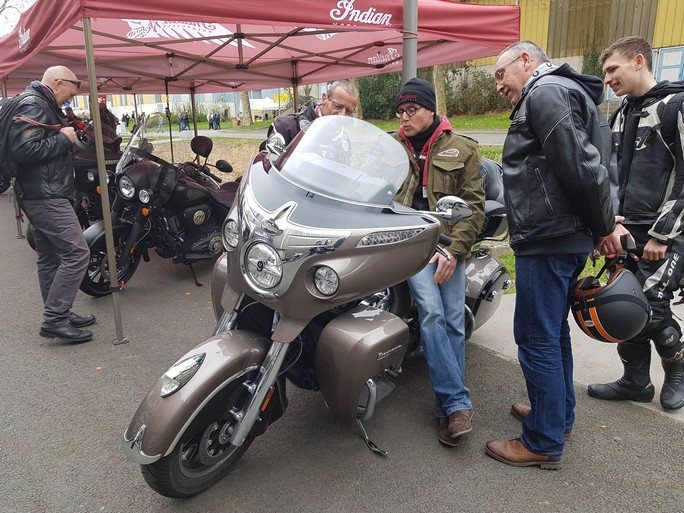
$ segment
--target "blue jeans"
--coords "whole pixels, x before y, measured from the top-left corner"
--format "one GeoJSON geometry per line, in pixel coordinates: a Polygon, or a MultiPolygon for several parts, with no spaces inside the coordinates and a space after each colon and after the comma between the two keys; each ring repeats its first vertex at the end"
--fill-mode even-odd
{"type": "Polygon", "coordinates": [[[569,295],[586,263],[587,253],[574,254],[516,256],[516,301],[514,317],[514,335],[518,350],[518,357],[526,382],[528,394],[532,409],[530,415],[523,421],[521,441],[530,451],[558,458],[562,455],[564,444],[563,433],[573,427],[575,400],[573,385],[573,362],[568,317],[570,305],[569,295]]]}
{"type": "Polygon", "coordinates": [[[465,262],[460,259],[450,280],[439,285],[434,283],[434,274],[437,267],[436,263],[427,265],[424,269],[407,281],[418,307],[421,339],[430,378],[435,396],[435,413],[437,417],[445,417],[456,411],[471,408],[470,392],[464,383],[465,360],[465,262]]]}

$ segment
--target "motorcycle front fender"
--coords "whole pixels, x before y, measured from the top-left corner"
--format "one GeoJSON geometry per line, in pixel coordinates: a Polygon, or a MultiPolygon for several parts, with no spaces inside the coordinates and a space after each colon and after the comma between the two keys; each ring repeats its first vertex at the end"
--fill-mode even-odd
{"type": "MultiPolygon", "coordinates": [[[[84,232],[84,237],[88,246],[90,247],[101,240],[105,238],[105,228],[103,220],[99,220],[87,228],[84,232]]],[[[113,233],[115,236],[128,233],[131,229],[132,225],[124,222],[118,219],[112,219],[112,225],[113,233]]]]}
{"type": "Polygon", "coordinates": [[[138,408],[124,434],[122,448],[129,459],[140,464],[150,464],[169,454],[175,447],[181,437],[204,406],[226,386],[245,373],[260,368],[270,345],[270,341],[252,332],[236,330],[223,333],[212,337],[196,346],[179,359],[179,362],[195,355],[204,354],[204,359],[200,367],[191,379],[182,387],[167,397],[162,397],[161,392],[163,381],[161,377],[153,386],[138,408]]]}

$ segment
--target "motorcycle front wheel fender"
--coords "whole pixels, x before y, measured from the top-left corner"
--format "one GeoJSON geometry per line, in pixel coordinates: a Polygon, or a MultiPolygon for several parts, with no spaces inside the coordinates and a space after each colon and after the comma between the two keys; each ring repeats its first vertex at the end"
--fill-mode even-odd
{"type": "MultiPolygon", "coordinates": [[[[83,233],[85,239],[88,246],[91,247],[96,243],[105,238],[105,226],[103,220],[99,220],[87,228],[83,233]]],[[[130,231],[133,226],[118,219],[115,220],[112,220],[112,230],[114,235],[124,234],[130,231]]]]}
{"type": "Polygon", "coordinates": [[[122,448],[130,460],[144,465],[153,463],[172,452],[180,438],[205,405],[230,383],[247,372],[260,368],[270,345],[270,341],[252,332],[237,330],[216,335],[199,344],[177,361],[181,361],[195,355],[204,354],[204,360],[198,371],[183,387],[166,397],[161,397],[162,378],[160,377],[140,404],[123,437],[122,448]]]}

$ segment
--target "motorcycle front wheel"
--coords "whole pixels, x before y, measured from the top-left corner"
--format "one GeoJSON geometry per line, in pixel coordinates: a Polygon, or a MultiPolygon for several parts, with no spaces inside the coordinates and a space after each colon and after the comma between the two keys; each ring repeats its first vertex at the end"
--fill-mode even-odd
{"type": "MultiPolygon", "coordinates": [[[[111,293],[108,259],[105,237],[102,237],[90,245],[90,261],[87,270],[80,287],[80,290],[89,295],[95,297],[101,297],[111,293]]],[[[139,264],[141,255],[139,251],[135,250],[129,257],[128,262],[124,267],[120,267],[121,256],[126,245],[127,239],[128,231],[115,231],[113,236],[117,268],[118,282],[126,283],[131,279],[139,264]]]]}
{"type": "Polygon", "coordinates": [[[240,411],[249,398],[245,385],[250,384],[256,371],[236,379],[202,409],[170,454],[149,465],[141,465],[143,475],[148,485],[161,495],[173,498],[183,498],[193,496],[210,487],[220,480],[234,468],[254,440],[254,435],[249,435],[240,447],[229,444],[236,421],[229,411],[240,411]]]}

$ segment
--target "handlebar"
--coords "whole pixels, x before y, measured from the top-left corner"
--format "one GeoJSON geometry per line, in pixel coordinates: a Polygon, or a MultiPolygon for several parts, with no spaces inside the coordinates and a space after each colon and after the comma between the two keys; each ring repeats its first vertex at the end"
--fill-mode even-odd
{"type": "Polygon", "coordinates": [[[440,234],[438,242],[440,244],[448,247],[452,244],[453,240],[452,238],[446,235],[442,234],[440,234]]]}

